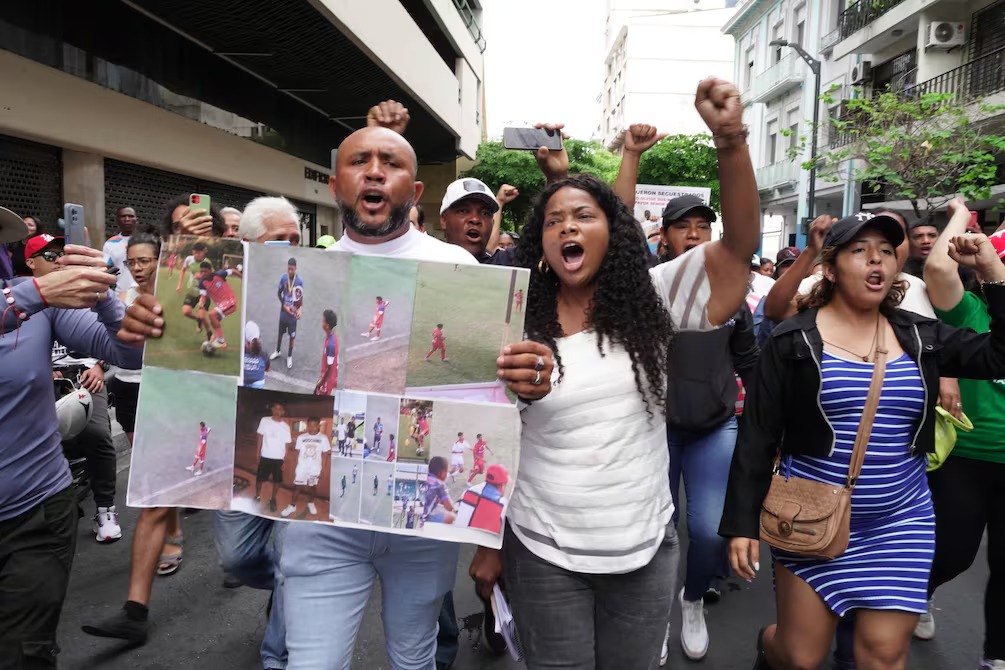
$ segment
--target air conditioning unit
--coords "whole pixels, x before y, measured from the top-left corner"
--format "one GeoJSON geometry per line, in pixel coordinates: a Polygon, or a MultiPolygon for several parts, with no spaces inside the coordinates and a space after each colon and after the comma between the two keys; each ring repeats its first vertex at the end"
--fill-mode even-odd
{"type": "Polygon", "coordinates": [[[964,45],[966,40],[965,29],[965,24],[960,22],[937,21],[939,22],[931,22],[928,26],[926,45],[926,49],[931,49],[948,50],[964,45]]]}
{"type": "Polygon", "coordinates": [[[872,68],[871,61],[863,61],[853,65],[851,69],[851,81],[852,85],[860,85],[872,83],[872,68]]]}

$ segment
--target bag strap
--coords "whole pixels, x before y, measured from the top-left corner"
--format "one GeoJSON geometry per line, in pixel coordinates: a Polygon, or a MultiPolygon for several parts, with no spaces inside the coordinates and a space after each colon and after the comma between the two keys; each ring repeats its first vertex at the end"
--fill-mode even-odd
{"type": "Polygon", "coordinates": [[[887,351],[885,345],[886,324],[884,320],[878,326],[873,372],[860,424],[858,429],[851,459],[846,487],[853,491],[856,484],[866,454],[868,443],[879,402],[885,375],[887,360],[887,351]]]}

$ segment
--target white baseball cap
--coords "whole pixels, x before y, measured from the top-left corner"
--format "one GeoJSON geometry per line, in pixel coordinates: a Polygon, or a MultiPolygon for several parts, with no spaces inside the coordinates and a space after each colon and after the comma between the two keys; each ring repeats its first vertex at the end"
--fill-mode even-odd
{"type": "Polygon", "coordinates": [[[463,199],[472,198],[480,200],[486,203],[494,214],[500,209],[499,203],[484,182],[474,178],[462,178],[451,183],[447,188],[442,203],[440,212],[441,216],[449,208],[463,199]]]}
{"type": "Polygon", "coordinates": [[[245,341],[250,342],[256,339],[260,338],[260,329],[256,322],[252,321],[248,321],[245,325],[245,341]]]}
{"type": "Polygon", "coordinates": [[[22,218],[12,211],[6,208],[0,207],[0,243],[6,243],[17,242],[26,238],[29,234],[29,228],[22,218]]]}

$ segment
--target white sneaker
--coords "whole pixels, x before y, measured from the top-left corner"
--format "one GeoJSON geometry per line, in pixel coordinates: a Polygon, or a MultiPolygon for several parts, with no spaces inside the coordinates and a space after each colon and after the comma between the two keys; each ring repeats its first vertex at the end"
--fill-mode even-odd
{"type": "Polygon", "coordinates": [[[709,644],[709,638],[704,615],[703,600],[689,602],[684,599],[684,589],[681,589],[679,597],[682,613],[681,645],[685,654],[690,660],[701,660],[706,655],[709,644]]]}
{"type": "Polygon", "coordinates": [[[371,343],[372,342],[379,341],[380,337],[379,335],[376,335],[370,338],[371,343]]]}
{"type": "Polygon", "coordinates": [[[293,360],[292,356],[288,356],[287,359],[287,364],[286,362],[287,369],[292,369],[293,365],[293,360]]]}
{"type": "Polygon", "coordinates": [[[194,465],[190,465],[185,467],[186,470],[191,472],[194,471],[195,466],[194,465]]]}
{"type": "Polygon", "coordinates": [[[662,646],[661,651],[659,666],[664,667],[668,660],[668,644],[670,632],[670,627],[669,623],[668,623],[665,635],[662,646]]]}
{"type": "Polygon", "coordinates": [[[995,659],[982,659],[981,663],[978,670],[1005,670],[1005,660],[995,659]]]}
{"type": "Polygon", "coordinates": [[[203,470],[200,469],[200,470],[194,472],[194,476],[200,476],[203,474],[203,470]]]}
{"type": "Polygon", "coordinates": [[[227,344],[224,338],[217,338],[212,341],[212,346],[216,349],[222,349],[227,348],[227,344]]]}
{"type": "Polygon", "coordinates": [[[292,503],[282,510],[281,515],[284,519],[296,512],[296,506],[292,503]]]}
{"type": "Polygon", "coordinates": [[[929,599],[928,604],[928,608],[926,612],[920,616],[913,633],[914,637],[920,640],[930,640],[934,638],[935,634],[935,625],[934,616],[932,612],[933,608],[933,600],[929,599]]]}
{"type": "Polygon", "coordinates": [[[365,332],[360,334],[362,335],[360,336],[369,338],[370,336],[370,332],[365,332]]]}
{"type": "Polygon", "coordinates": [[[114,542],[121,538],[121,528],[118,523],[115,505],[110,507],[98,507],[93,520],[93,530],[95,533],[97,542],[106,543],[114,542]]]}
{"type": "Polygon", "coordinates": [[[317,515],[318,511],[316,505],[312,502],[308,502],[307,507],[309,514],[313,515],[317,515]]]}
{"type": "Polygon", "coordinates": [[[275,360],[280,357],[281,353],[278,351],[276,351],[271,354],[270,355],[270,360],[275,360]]]}

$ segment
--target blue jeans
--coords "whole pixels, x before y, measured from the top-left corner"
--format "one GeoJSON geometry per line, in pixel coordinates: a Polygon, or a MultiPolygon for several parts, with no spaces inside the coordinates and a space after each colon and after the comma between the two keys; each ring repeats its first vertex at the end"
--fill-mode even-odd
{"type": "Polygon", "coordinates": [[[286,631],[281,581],[276,579],[286,523],[234,511],[219,511],[214,514],[215,542],[223,569],[251,588],[273,590],[272,605],[260,650],[263,667],[280,670],[287,667],[286,631]],[[268,544],[272,535],[272,547],[268,544]]]}
{"type": "Polygon", "coordinates": [[[737,422],[734,416],[716,428],[702,432],[668,428],[668,441],[670,453],[670,487],[675,507],[674,524],[679,520],[679,485],[682,474],[687,498],[687,527],[689,539],[684,587],[684,599],[692,602],[701,599],[716,577],[720,576],[726,557],[726,540],[717,534],[723,510],[729,472],[737,435],[737,422]]]}
{"type": "Polygon", "coordinates": [[[450,668],[458,655],[459,648],[459,633],[453,597],[452,589],[444,597],[438,619],[439,628],[436,647],[436,664],[450,668]]]}
{"type": "Polygon", "coordinates": [[[290,670],[314,670],[318,668],[344,670],[350,667],[355,641],[375,578],[380,578],[382,589],[382,616],[387,650],[392,670],[434,670],[438,627],[437,622],[445,594],[452,588],[456,574],[459,544],[364,530],[312,524],[291,524],[287,531],[279,571],[285,598],[296,605],[285,610],[290,670]]]}

